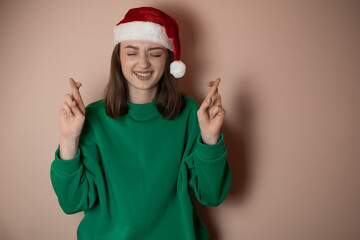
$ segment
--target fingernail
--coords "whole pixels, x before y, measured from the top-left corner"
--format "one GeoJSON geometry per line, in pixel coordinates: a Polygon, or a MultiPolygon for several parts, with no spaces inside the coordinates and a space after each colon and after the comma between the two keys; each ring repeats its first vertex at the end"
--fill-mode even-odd
{"type": "Polygon", "coordinates": [[[211,97],[209,97],[206,101],[208,104],[211,100],[211,97]]]}
{"type": "Polygon", "coordinates": [[[73,106],[76,107],[76,101],[73,101],[73,106]]]}

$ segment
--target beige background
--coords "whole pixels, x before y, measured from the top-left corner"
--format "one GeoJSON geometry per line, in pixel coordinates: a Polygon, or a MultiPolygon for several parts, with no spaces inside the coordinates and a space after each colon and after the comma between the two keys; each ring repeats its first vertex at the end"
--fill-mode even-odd
{"type": "Polygon", "coordinates": [[[1,72],[0,105],[0,146],[1,150],[0,183],[0,240],[76,239],[76,229],[84,213],[65,215],[60,208],[50,182],[49,171],[59,139],[58,112],[65,93],[69,91],[68,80],[70,76],[83,83],[81,91],[86,104],[99,99],[107,82],[113,43],[113,27],[123,16],[129,8],[150,5],[160,8],[179,20],[183,59],[189,69],[181,82],[182,91],[199,101],[206,95],[208,81],[221,77],[220,91],[227,114],[223,130],[229,152],[228,156],[233,176],[232,186],[226,200],[216,208],[197,205],[213,239],[230,240],[236,239],[253,240],[360,240],[360,69],[360,1],[208,1],[204,0],[160,1],[39,1],[1,0],[0,5],[0,68],[1,72]]]}

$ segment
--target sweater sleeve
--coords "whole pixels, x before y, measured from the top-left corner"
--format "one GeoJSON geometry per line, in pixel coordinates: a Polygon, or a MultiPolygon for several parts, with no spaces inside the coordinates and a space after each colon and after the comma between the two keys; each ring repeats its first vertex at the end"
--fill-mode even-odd
{"type": "Polygon", "coordinates": [[[225,198],[229,190],[231,183],[231,173],[227,158],[227,150],[224,143],[224,136],[221,132],[221,138],[215,145],[207,145],[202,142],[197,114],[198,105],[197,108],[190,113],[190,118],[188,123],[186,152],[188,151],[185,161],[188,169],[188,179],[190,188],[194,191],[195,196],[200,203],[207,206],[217,206],[221,204],[225,198]]]}
{"type": "Polygon", "coordinates": [[[97,194],[95,178],[95,173],[99,156],[98,148],[93,139],[94,134],[86,118],[85,121],[81,135],[80,135],[78,151],[75,157],[70,160],[64,160],[60,159],[59,154],[60,144],[55,152],[55,158],[51,164],[50,175],[53,188],[58,198],[59,205],[66,214],[72,214],[89,209],[93,206],[97,198],[97,194]]]}

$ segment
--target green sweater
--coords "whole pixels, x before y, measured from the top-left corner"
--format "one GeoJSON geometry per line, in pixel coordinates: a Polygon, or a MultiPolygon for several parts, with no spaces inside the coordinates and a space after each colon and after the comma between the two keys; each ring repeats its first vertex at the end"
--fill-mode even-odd
{"type": "Polygon", "coordinates": [[[78,227],[77,234],[79,240],[116,240],[120,239],[133,240],[174,240],[209,239],[209,233],[197,213],[190,191],[194,191],[195,196],[200,203],[207,206],[218,206],[225,198],[231,185],[231,173],[227,159],[223,133],[217,144],[207,146],[202,142],[197,116],[198,104],[191,98],[185,97],[186,105],[182,113],[174,120],[164,120],[156,107],[156,103],[136,104],[129,103],[129,112],[118,119],[114,119],[106,115],[104,101],[100,100],[87,105],[84,126],[80,137],[77,155],[72,160],[63,160],[59,158],[59,145],[55,152],[55,157],[50,170],[51,181],[61,207],[66,214],[73,214],[84,210],[85,215],[78,227]]]}

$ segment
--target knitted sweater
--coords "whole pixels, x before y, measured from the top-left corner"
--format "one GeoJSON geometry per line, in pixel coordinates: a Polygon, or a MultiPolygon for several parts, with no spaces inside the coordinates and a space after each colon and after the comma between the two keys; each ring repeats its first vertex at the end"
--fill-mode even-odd
{"type": "Polygon", "coordinates": [[[176,240],[209,239],[209,233],[197,213],[190,191],[194,191],[194,195],[201,204],[208,206],[217,206],[226,198],[231,182],[231,173],[227,159],[223,133],[215,145],[206,145],[202,142],[197,116],[198,104],[191,98],[185,97],[186,106],[179,116],[172,120],[165,120],[157,110],[155,101],[144,104],[133,104],[128,102],[129,112],[118,119],[114,119],[106,115],[104,100],[99,100],[86,106],[85,121],[80,137],[77,155],[72,160],[63,160],[59,158],[59,145],[56,150],[50,171],[51,181],[61,208],[67,215],[83,211],[85,215],[78,227],[77,234],[79,240],[116,240],[120,239],[135,240],[156,240],[169,239],[176,240]]]}

